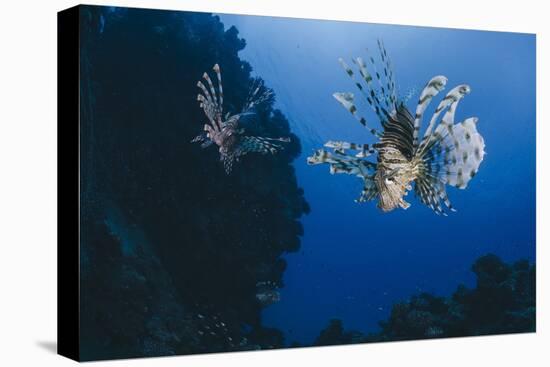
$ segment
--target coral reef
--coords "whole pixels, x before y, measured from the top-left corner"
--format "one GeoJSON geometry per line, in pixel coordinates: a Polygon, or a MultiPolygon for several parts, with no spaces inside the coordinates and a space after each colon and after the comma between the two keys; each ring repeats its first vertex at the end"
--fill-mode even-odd
{"type": "Polygon", "coordinates": [[[229,177],[218,162],[217,151],[201,150],[200,146],[189,143],[205,123],[204,113],[197,104],[197,82],[206,67],[219,63],[224,69],[224,104],[230,109],[244,104],[253,81],[250,64],[240,60],[237,53],[246,46],[235,28],[225,30],[218,17],[210,14],[96,7],[82,8],[81,77],[81,224],[83,229],[81,245],[82,295],[82,359],[129,357],[269,348],[283,345],[282,334],[275,330],[262,328],[261,309],[277,299],[276,289],[283,287],[282,277],[286,264],[281,254],[298,250],[303,230],[299,218],[309,210],[291,164],[300,152],[300,143],[281,112],[273,108],[273,98],[255,108],[255,118],[245,122],[250,135],[290,137],[283,151],[276,155],[246,155],[229,177]],[[269,284],[271,291],[259,289],[257,284],[269,284]]]}
{"type": "Polygon", "coordinates": [[[367,335],[351,331],[345,331],[340,320],[331,320],[329,324],[320,334],[315,343],[317,345],[326,345],[368,342],[483,335],[513,333],[534,332],[536,324],[535,279],[535,266],[524,260],[518,261],[512,264],[506,264],[495,255],[490,254],[479,258],[472,266],[472,271],[476,274],[477,280],[476,288],[470,290],[461,284],[450,298],[437,297],[428,293],[423,293],[412,296],[409,300],[395,304],[388,319],[379,323],[382,328],[379,332],[367,335]]]}

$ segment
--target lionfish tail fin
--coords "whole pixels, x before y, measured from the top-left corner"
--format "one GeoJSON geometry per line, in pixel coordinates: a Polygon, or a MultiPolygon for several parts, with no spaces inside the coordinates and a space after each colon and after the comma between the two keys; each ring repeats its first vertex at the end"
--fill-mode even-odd
{"type": "Polygon", "coordinates": [[[477,130],[477,118],[473,117],[456,124],[440,124],[433,133],[428,146],[419,157],[419,174],[416,180],[415,190],[422,202],[432,208],[436,213],[443,214],[440,204],[442,200],[450,210],[454,209],[451,205],[446,193],[446,185],[450,185],[464,190],[470,181],[477,173],[485,154],[485,145],[483,137],[477,130]]]}

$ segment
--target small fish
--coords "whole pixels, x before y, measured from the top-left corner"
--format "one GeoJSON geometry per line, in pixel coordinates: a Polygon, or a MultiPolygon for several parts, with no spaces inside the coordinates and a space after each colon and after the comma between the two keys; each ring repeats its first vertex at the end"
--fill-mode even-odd
{"type": "Polygon", "coordinates": [[[250,89],[249,95],[241,112],[236,114],[227,113],[223,117],[223,90],[220,67],[216,63],[213,68],[217,76],[218,93],[215,89],[213,83],[207,72],[203,73],[203,78],[208,86],[208,89],[202,81],[198,81],[197,85],[201,91],[196,97],[209,122],[204,125],[204,133],[191,140],[192,143],[201,143],[201,148],[207,148],[213,144],[217,145],[224,168],[227,174],[231,173],[234,162],[238,161],[243,156],[250,153],[274,154],[281,150],[284,143],[290,142],[290,138],[275,138],[246,135],[240,123],[240,119],[244,116],[253,115],[254,107],[272,98],[272,91],[264,87],[262,82],[258,79],[255,80],[250,89]]]}
{"type": "Polygon", "coordinates": [[[359,75],[340,58],[340,63],[379,120],[382,127],[381,131],[371,127],[366,118],[358,115],[354,94],[349,92],[337,92],[332,96],[364,127],[378,140],[375,144],[358,144],[341,141],[328,141],[324,146],[333,150],[320,149],[306,159],[309,165],[328,164],[331,174],[343,173],[358,176],[363,180],[363,189],[357,203],[378,199],[378,207],[386,213],[400,207],[406,210],[410,205],[404,198],[413,188],[417,197],[437,214],[447,215],[447,211],[455,211],[446,193],[446,184],[464,189],[477,172],[485,154],[485,141],[477,129],[477,117],[468,118],[455,124],[455,114],[458,104],[470,91],[470,86],[463,84],[454,88],[440,101],[420,141],[419,134],[423,115],[431,101],[447,84],[446,76],[435,76],[429,81],[421,92],[414,116],[410,113],[403,100],[397,97],[396,86],[390,61],[382,41],[377,41],[384,72],[378,72],[374,58],[369,57],[371,67],[360,57],[353,59],[359,75]],[[366,160],[373,155],[377,156],[376,162],[366,160]]]}
{"type": "Polygon", "coordinates": [[[264,306],[266,306],[280,301],[281,297],[280,298],[280,293],[276,290],[265,290],[267,291],[258,292],[256,295],[256,299],[264,306]]]}
{"type": "Polygon", "coordinates": [[[425,336],[430,337],[437,337],[441,336],[444,332],[440,327],[432,326],[428,328],[425,333],[425,336]]]}
{"type": "Polygon", "coordinates": [[[281,297],[276,284],[271,281],[261,281],[256,284],[257,289],[256,298],[263,306],[267,306],[280,301],[281,297]]]}

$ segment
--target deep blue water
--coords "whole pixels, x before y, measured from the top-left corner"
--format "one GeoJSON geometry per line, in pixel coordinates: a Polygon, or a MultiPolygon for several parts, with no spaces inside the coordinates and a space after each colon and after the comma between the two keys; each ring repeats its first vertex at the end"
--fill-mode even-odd
{"type": "MultiPolygon", "coordinates": [[[[282,329],[288,341],[311,343],[330,318],[341,318],[346,328],[369,332],[377,330],[378,321],[387,318],[392,304],[422,290],[448,297],[461,282],[472,287],[475,279],[469,268],[479,256],[491,252],[508,261],[524,258],[535,261],[535,35],[262,17],[220,15],[227,29],[234,24],[248,44],[240,54],[276,93],[276,105],[290,120],[292,129],[302,140],[302,155],[295,162],[298,180],[312,209],[310,214],[302,219],[304,230],[301,251],[285,256],[288,262],[281,302],[265,308],[264,324],[282,329]],[[355,91],[352,83],[337,62],[338,56],[348,60],[357,56],[378,55],[377,38],[382,39],[391,58],[401,95],[416,87],[417,93],[407,103],[412,112],[421,89],[432,76],[443,74],[448,77],[447,91],[459,84],[468,83],[473,91],[458,106],[456,121],[473,116],[479,117],[478,129],[485,139],[487,153],[478,173],[465,190],[448,188],[449,197],[458,211],[447,217],[438,216],[410,195],[411,208],[383,214],[373,202],[358,204],[354,202],[361,190],[361,180],[347,175],[330,175],[326,166],[308,166],[305,158],[329,139],[371,143],[375,140],[331,96],[336,91],[355,91]]],[[[432,103],[432,109],[445,94],[441,93],[432,103]]],[[[371,122],[377,119],[364,108],[371,122]]]]}

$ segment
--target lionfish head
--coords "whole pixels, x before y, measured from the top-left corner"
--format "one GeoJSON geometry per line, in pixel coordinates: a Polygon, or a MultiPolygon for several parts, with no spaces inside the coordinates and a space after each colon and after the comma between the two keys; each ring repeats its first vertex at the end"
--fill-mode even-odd
{"type": "Polygon", "coordinates": [[[378,170],[374,180],[378,190],[378,206],[382,211],[387,212],[391,211],[399,207],[406,209],[410,206],[410,203],[406,202],[404,198],[412,188],[410,184],[411,180],[410,175],[404,170],[394,170],[389,172],[386,170],[378,170]]]}

